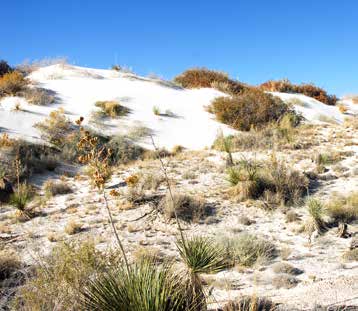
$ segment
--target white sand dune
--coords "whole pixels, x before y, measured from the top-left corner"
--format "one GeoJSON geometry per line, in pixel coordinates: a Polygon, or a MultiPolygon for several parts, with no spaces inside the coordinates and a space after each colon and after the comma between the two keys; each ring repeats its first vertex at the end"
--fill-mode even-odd
{"type": "MultiPolygon", "coordinates": [[[[141,77],[130,73],[119,72],[112,70],[102,70],[60,64],[40,68],[29,76],[32,81],[47,89],[54,91],[58,99],[58,103],[47,106],[29,105],[24,98],[12,97],[4,98],[0,103],[0,130],[8,132],[12,135],[31,140],[40,140],[40,134],[33,125],[42,120],[53,110],[62,107],[70,119],[74,120],[82,115],[88,123],[92,112],[96,109],[95,102],[102,100],[117,100],[130,109],[130,115],[118,119],[108,120],[100,130],[106,134],[113,134],[126,132],[134,126],[143,126],[152,130],[158,146],[170,148],[176,145],[181,145],[190,149],[202,149],[211,145],[220,130],[227,134],[236,132],[227,126],[217,122],[212,115],[207,112],[205,108],[215,97],[225,95],[217,90],[207,88],[190,90],[177,87],[167,82],[157,79],[141,77]],[[162,115],[158,116],[153,113],[154,106],[159,108],[162,115]],[[14,107],[19,104],[22,111],[14,111],[14,107]],[[164,115],[169,112],[175,117],[164,115]]],[[[304,95],[296,94],[273,93],[286,101],[299,100],[300,104],[295,106],[296,110],[302,113],[308,121],[333,120],[338,123],[342,123],[345,117],[337,107],[328,106],[304,95]]],[[[151,148],[149,140],[142,143],[151,148]]]]}

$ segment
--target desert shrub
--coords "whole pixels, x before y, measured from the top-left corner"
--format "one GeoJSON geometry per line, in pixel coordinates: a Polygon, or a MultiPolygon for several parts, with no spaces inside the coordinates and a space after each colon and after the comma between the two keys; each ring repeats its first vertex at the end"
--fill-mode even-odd
{"type": "Polygon", "coordinates": [[[49,90],[43,88],[35,87],[28,87],[22,91],[19,95],[20,95],[26,98],[29,103],[42,106],[54,103],[55,102],[55,98],[54,93],[49,90]]]}
{"type": "Polygon", "coordinates": [[[136,144],[131,140],[123,136],[118,135],[111,138],[106,145],[106,147],[112,150],[112,154],[110,159],[112,164],[124,164],[136,160],[142,156],[145,150],[143,148],[136,144]]]}
{"type": "Polygon", "coordinates": [[[275,276],[274,276],[272,280],[272,284],[275,288],[279,289],[280,288],[284,288],[289,289],[295,287],[299,282],[299,280],[295,277],[291,275],[287,274],[280,274],[275,276]]]}
{"type": "Polygon", "coordinates": [[[42,138],[57,147],[61,148],[64,146],[66,137],[74,130],[71,122],[65,115],[63,109],[59,109],[51,112],[48,117],[42,122],[35,124],[35,127],[39,129],[42,133],[42,138]]]}
{"type": "Polygon", "coordinates": [[[294,267],[288,263],[286,262],[277,262],[272,268],[275,273],[282,274],[298,275],[303,273],[303,271],[299,269],[294,267]]]}
{"type": "Polygon", "coordinates": [[[271,160],[264,163],[259,163],[255,161],[251,160],[242,159],[237,166],[232,167],[228,169],[228,180],[233,187],[232,190],[232,194],[240,201],[250,199],[257,199],[261,198],[265,199],[267,203],[276,205],[281,203],[288,204],[295,204],[299,202],[300,198],[306,194],[309,184],[309,180],[302,174],[288,166],[282,161],[277,160],[274,156],[271,160]]]}
{"type": "Polygon", "coordinates": [[[196,198],[189,195],[175,193],[173,195],[174,203],[169,193],[162,199],[159,205],[159,209],[164,213],[165,217],[169,219],[175,217],[175,211],[179,218],[186,221],[190,221],[197,222],[213,213],[212,208],[205,203],[202,199],[196,198]]]}
{"type": "Polygon", "coordinates": [[[16,189],[12,195],[11,193],[10,200],[10,204],[16,208],[17,210],[16,216],[21,220],[25,221],[30,219],[35,216],[35,213],[32,207],[29,207],[29,204],[34,194],[33,190],[28,184],[24,183],[19,183],[16,188],[16,189]]]}
{"type": "Polygon", "coordinates": [[[353,248],[355,249],[351,249],[343,253],[342,257],[344,258],[342,259],[349,262],[358,261],[358,248],[353,248]]]}
{"type": "Polygon", "coordinates": [[[98,111],[100,117],[109,117],[113,118],[127,115],[130,111],[128,108],[115,101],[97,101],[95,104],[96,108],[97,107],[101,109],[98,111]]]}
{"type": "Polygon", "coordinates": [[[355,192],[346,197],[341,196],[330,200],[326,206],[326,211],[328,215],[336,222],[342,222],[349,223],[358,219],[358,193],[355,192]]]}
{"type": "Polygon", "coordinates": [[[0,288],[4,287],[3,286],[3,282],[7,279],[12,277],[14,273],[16,273],[22,266],[22,264],[19,258],[14,252],[6,251],[1,251],[0,254],[0,288]]]}
{"type": "Polygon", "coordinates": [[[221,237],[218,242],[224,247],[226,251],[226,255],[229,261],[234,265],[240,265],[250,267],[254,265],[264,263],[276,257],[277,255],[277,250],[274,244],[269,241],[247,233],[242,233],[237,236],[233,237],[221,237]]]}
{"type": "Polygon", "coordinates": [[[298,221],[300,219],[298,215],[295,211],[291,210],[289,211],[285,214],[286,222],[288,223],[298,221]]]}
{"type": "Polygon", "coordinates": [[[179,75],[174,78],[174,82],[180,85],[185,88],[210,88],[214,87],[231,95],[240,93],[246,86],[240,82],[230,79],[227,74],[222,72],[210,70],[205,68],[194,68],[186,71],[179,75]]]}
{"type": "Polygon", "coordinates": [[[223,307],[223,311],[273,311],[277,309],[277,305],[270,300],[270,299],[253,295],[254,296],[244,296],[239,298],[234,301],[230,301],[223,307]]]}
{"type": "Polygon", "coordinates": [[[152,108],[153,114],[159,116],[161,114],[160,109],[158,106],[153,106],[152,108]]]}
{"type": "Polygon", "coordinates": [[[14,96],[25,89],[29,83],[29,82],[20,72],[16,71],[12,71],[3,75],[0,79],[0,97],[5,96],[14,96]]]}
{"type": "Polygon", "coordinates": [[[0,78],[6,74],[12,72],[13,70],[13,68],[4,60],[0,60],[0,78]]]}
{"type": "Polygon", "coordinates": [[[65,182],[59,181],[49,180],[47,181],[46,181],[43,187],[46,195],[49,196],[53,196],[57,195],[68,194],[73,192],[72,188],[67,184],[65,182]]]}
{"type": "Polygon", "coordinates": [[[67,233],[69,235],[73,235],[82,231],[83,226],[82,224],[77,222],[73,220],[70,220],[66,225],[64,229],[65,233],[67,233]]]}
{"type": "Polygon", "coordinates": [[[86,241],[79,245],[72,243],[61,243],[54,247],[50,255],[46,258],[42,258],[41,264],[34,268],[34,272],[24,286],[19,289],[14,302],[14,309],[19,310],[52,310],[56,309],[65,310],[78,310],[80,293],[84,286],[88,284],[90,277],[107,270],[108,265],[112,265],[117,264],[118,258],[114,252],[102,253],[96,250],[94,243],[90,241],[86,241]]]}
{"type": "Polygon", "coordinates": [[[313,84],[308,84],[302,83],[304,84],[298,85],[292,84],[289,80],[285,79],[281,80],[276,80],[278,81],[271,80],[264,83],[259,86],[259,88],[265,91],[275,92],[294,93],[300,93],[306,95],[315,99],[328,105],[335,105],[337,101],[337,97],[333,95],[328,95],[324,89],[318,87],[313,84]]]}
{"type": "Polygon", "coordinates": [[[216,115],[217,120],[239,130],[247,131],[254,127],[261,128],[271,122],[278,120],[291,110],[289,108],[281,99],[270,94],[267,94],[257,89],[248,89],[243,91],[239,95],[232,97],[219,97],[213,100],[208,109],[208,111],[216,115]]]}

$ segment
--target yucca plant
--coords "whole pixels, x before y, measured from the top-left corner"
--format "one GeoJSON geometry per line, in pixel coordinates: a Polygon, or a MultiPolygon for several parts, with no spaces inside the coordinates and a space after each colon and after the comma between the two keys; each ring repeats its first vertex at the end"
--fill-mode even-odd
{"type": "Polygon", "coordinates": [[[327,227],[326,223],[323,218],[324,213],[325,209],[323,205],[319,200],[312,198],[308,200],[307,205],[308,211],[310,215],[311,219],[311,221],[309,225],[309,230],[311,234],[315,229],[320,234],[324,233],[327,229],[327,227]]]}
{"type": "Polygon", "coordinates": [[[125,266],[121,266],[117,269],[111,270],[103,274],[98,276],[83,290],[82,297],[82,305],[86,310],[115,311],[119,310],[124,311],[163,311],[188,310],[187,305],[185,282],[173,272],[172,264],[168,263],[158,267],[153,261],[148,259],[137,262],[130,267],[129,274],[125,266]]]}
{"type": "Polygon", "coordinates": [[[204,292],[204,289],[200,274],[215,273],[219,272],[225,269],[228,265],[224,255],[224,251],[213,239],[205,237],[195,237],[191,238],[187,238],[185,241],[179,239],[176,244],[180,255],[186,267],[188,275],[187,295],[187,299],[193,307],[194,304],[196,310],[206,310],[206,296],[204,292]]]}
{"type": "Polygon", "coordinates": [[[10,197],[10,204],[14,206],[18,211],[21,217],[22,216],[23,216],[27,218],[31,218],[32,214],[32,213],[31,209],[28,209],[28,204],[31,199],[31,195],[32,196],[30,187],[25,183],[19,183],[16,190],[10,197]]]}

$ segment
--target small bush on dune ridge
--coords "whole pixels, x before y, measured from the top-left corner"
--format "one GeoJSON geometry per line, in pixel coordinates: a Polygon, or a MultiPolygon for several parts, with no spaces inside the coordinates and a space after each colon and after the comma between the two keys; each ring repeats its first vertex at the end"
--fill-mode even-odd
{"type": "Polygon", "coordinates": [[[4,75],[13,71],[13,68],[4,60],[0,60],[0,78],[4,75]]]}
{"type": "Polygon", "coordinates": [[[14,96],[21,92],[25,90],[29,83],[29,82],[20,72],[16,71],[12,71],[3,75],[0,79],[0,97],[7,96],[14,96]]]}
{"type": "Polygon", "coordinates": [[[219,97],[213,100],[208,109],[208,111],[216,115],[217,120],[238,130],[249,131],[252,127],[261,128],[271,122],[280,120],[282,117],[290,111],[289,107],[280,99],[257,89],[248,89],[243,91],[239,95],[232,97],[219,97]]]}
{"type": "Polygon", "coordinates": [[[230,79],[227,74],[222,72],[210,70],[205,68],[193,68],[186,71],[179,75],[174,78],[174,82],[180,85],[185,88],[216,88],[219,90],[232,95],[240,93],[246,86],[240,82],[230,79]]]}
{"type": "Polygon", "coordinates": [[[313,84],[304,84],[298,85],[292,84],[287,78],[282,80],[276,80],[278,81],[271,80],[264,83],[259,86],[259,88],[265,91],[275,92],[294,93],[300,93],[306,95],[315,99],[328,105],[335,105],[337,101],[337,97],[333,95],[328,95],[326,91],[318,87],[313,84]]]}

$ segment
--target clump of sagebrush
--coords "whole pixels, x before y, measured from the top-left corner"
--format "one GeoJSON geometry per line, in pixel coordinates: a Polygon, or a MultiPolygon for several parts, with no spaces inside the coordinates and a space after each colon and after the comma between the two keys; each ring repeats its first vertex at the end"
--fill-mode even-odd
{"type": "Polygon", "coordinates": [[[185,88],[215,88],[231,95],[237,94],[244,90],[247,86],[240,82],[229,78],[227,74],[219,71],[215,71],[204,68],[194,68],[185,71],[179,75],[174,78],[174,82],[185,88]]]}
{"type": "Polygon", "coordinates": [[[292,111],[287,104],[286,104],[279,98],[270,94],[265,93],[257,89],[250,88],[244,90],[238,95],[230,97],[216,97],[208,108],[208,111],[216,115],[217,120],[239,130],[248,131],[254,127],[261,128],[269,124],[270,122],[277,121],[283,117],[283,116],[292,111]]]}
{"type": "Polygon", "coordinates": [[[328,216],[332,218],[336,222],[340,222],[349,223],[358,219],[358,192],[354,192],[349,195],[345,197],[343,196],[339,196],[332,199],[327,203],[326,208],[326,212],[328,216]]]}
{"type": "Polygon", "coordinates": [[[203,199],[184,194],[174,193],[172,197],[169,192],[162,200],[159,205],[159,208],[164,214],[168,219],[175,218],[175,213],[178,218],[187,221],[198,222],[208,216],[213,214],[213,210],[207,205],[203,199]]]}
{"type": "Polygon", "coordinates": [[[70,243],[60,243],[56,245],[49,256],[41,259],[41,264],[34,267],[33,272],[23,286],[19,288],[14,301],[14,309],[19,310],[52,310],[56,309],[65,310],[74,310],[79,309],[80,304],[79,297],[83,287],[89,284],[90,279],[95,275],[103,273],[110,267],[119,263],[118,254],[114,251],[103,253],[97,250],[93,241],[86,241],[80,244],[70,243]]]}
{"type": "Polygon", "coordinates": [[[54,196],[59,195],[68,194],[73,192],[73,190],[69,185],[62,181],[59,181],[49,180],[47,181],[46,181],[43,187],[46,195],[49,196],[54,196]]]}
{"type": "Polygon", "coordinates": [[[259,163],[255,160],[248,160],[243,158],[237,165],[228,169],[228,180],[233,187],[231,190],[232,195],[239,200],[256,199],[263,198],[267,203],[276,205],[281,203],[288,204],[295,204],[299,202],[301,198],[306,194],[309,183],[308,179],[302,174],[287,165],[282,161],[280,161],[273,155],[270,160],[264,163],[259,163]]]}
{"type": "Polygon", "coordinates": [[[99,117],[109,117],[113,118],[127,115],[130,111],[129,108],[128,108],[124,106],[120,103],[116,101],[97,101],[95,104],[96,107],[100,108],[100,110],[96,112],[99,117]]]}
{"type": "Polygon", "coordinates": [[[25,90],[29,84],[29,80],[24,77],[19,71],[13,71],[6,73],[0,77],[0,98],[4,96],[14,96],[21,92],[25,90]]]}
{"type": "Polygon", "coordinates": [[[227,261],[234,265],[238,265],[250,267],[257,264],[261,264],[266,262],[276,257],[277,255],[277,250],[274,244],[268,240],[257,237],[257,236],[245,233],[242,233],[237,236],[233,237],[223,236],[218,239],[218,242],[221,247],[225,249],[227,261]]]}
{"type": "Polygon", "coordinates": [[[313,84],[306,84],[304,83],[300,85],[292,84],[287,78],[282,80],[276,80],[278,81],[271,80],[264,83],[259,86],[259,88],[265,91],[275,92],[294,93],[301,93],[310,97],[312,97],[319,101],[320,101],[328,105],[335,105],[337,101],[337,97],[333,95],[328,95],[324,89],[318,87],[313,84]]]}

